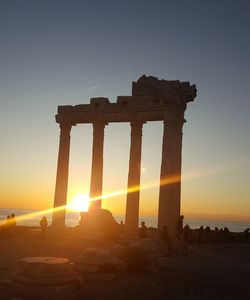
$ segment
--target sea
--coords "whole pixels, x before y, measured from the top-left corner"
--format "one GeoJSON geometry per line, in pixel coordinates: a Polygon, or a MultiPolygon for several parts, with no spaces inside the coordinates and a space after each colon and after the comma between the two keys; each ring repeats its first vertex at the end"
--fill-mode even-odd
{"type": "MultiPolygon", "coordinates": [[[[33,210],[17,209],[5,209],[0,209],[0,223],[3,223],[6,219],[7,216],[13,213],[16,215],[17,225],[20,226],[39,226],[41,218],[45,215],[48,219],[48,223],[51,224],[52,214],[47,212],[33,210]]],[[[201,226],[209,226],[213,229],[214,227],[223,228],[226,226],[232,232],[243,232],[246,228],[250,228],[250,222],[248,223],[232,221],[218,221],[206,219],[194,219],[184,218],[184,225],[187,224],[193,229],[199,228],[201,226]]],[[[80,214],[79,212],[66,212],[66,226],[70,227],[74,227],[79,224],[80,214]]],[[[157,216],[141,216],[139,219],[140,222],[143,221],[145,222],[147,227],[157,227],[157,216]]],[[[113,216],[117,222],[124,221],[125,216],[120,214],[113,214],[113,216]]]]}

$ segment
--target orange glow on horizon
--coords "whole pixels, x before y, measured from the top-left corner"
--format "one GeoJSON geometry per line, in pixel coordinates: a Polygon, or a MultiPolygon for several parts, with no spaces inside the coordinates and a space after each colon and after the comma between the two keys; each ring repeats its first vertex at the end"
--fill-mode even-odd
{"type": "MultiPolygon", "coordinates": [[[[25,214],[20,216],[16,216],[16,221],[20,221],[25,220],[31,218],[35,216],[41,216],[55,211],[59,211],[64,209],[68,209],[78,211],[87,211],[90,201],[95,201],[101,199],[106,199],[111,198],[129,193],[138,192],[136,191],[143,190],[153,188],[159,186],[159,181],[154,181],[147,184],[142,185],[138,186],[134,186],[128,189],[117,190],[113,192],[105,194],[99,197],[90,198],[86,195],[80,194],[76,195],[70,203],[64,206],[53,208],[43,210],[28,214],[25,214]]],[[[195,170],[192,172],[186,174],[182,174],[182,182],[191,180],[198,179],[216,174],[218,174],[226,171],[232,169],[231,167],[219,168],[220,167],[214,168],[210,168],[201,170],[195,170]]],[[[172,177],[161,180],[160,185],[162,186],[176,183],[180,181],[180,176],[174,176],[172,177]]],[[[1,220],[0,223],[1,224],[5,222],[5,220],[1,220]]]]}

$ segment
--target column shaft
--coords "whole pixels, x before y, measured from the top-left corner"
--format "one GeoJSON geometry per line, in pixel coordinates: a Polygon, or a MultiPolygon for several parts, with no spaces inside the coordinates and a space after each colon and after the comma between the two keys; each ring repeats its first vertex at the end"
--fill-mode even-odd
{"type": "Polygon", "coordinates": [[[158,228],[161,229],[166,225],[170,238],[176,239],[178,234],[177,228],[178,230],[178,219],[180,215],[180,207],[181,185],[181,159],[182,137],[182,131],[183,121],[169,122],[164,121],[164,128],[162,150],[162,161],[161,165],[160,186],[159,200],[158,219],[158,228]]]}
{"type": "Polygon", "coordinates": [[[127,234],[132,235],[138,235],[139,207],[140,185],[141,158],[142,136],[142,131],[143,121],[138,121],[136,122],[131,122],[131,137],[130,156],[129,165],[128,184],[128,188],[126,208],[125,223],[125,230],[127,234]]]}
{"type": "Polygon", "coordinates": [[[60,126],[61,131],[60,134],[59,151],[58,158],[57,171],[55,191],[54,200],[54,208],[52,220],[52,226],[65,226],[65,219],[67,199],[68,175],[69,164],[70,142],[70,131],[72,125],[67,123],[65,124],[61,123],[60,126]],[[57,210],[58,207],[62,207],[61,209],[57,210]]]}
{"type": "Polygon", "coordinates": [[[103,157],[104,135],[104,129],[106,124],[102,122],[95,122],[97,123],[93,123],[93,137],[92,158],[92,169],[91,176],[90,197],[93,198],[99,198],[98,200],[94,200],[90,205],[90,209],[97,208],[101,208],[102,195],[103,175],[103,157]]]}

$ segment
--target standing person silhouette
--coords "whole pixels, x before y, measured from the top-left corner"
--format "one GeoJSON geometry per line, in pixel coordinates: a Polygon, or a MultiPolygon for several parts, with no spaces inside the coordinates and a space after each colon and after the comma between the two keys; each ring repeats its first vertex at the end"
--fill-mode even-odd
{"type": "Polygon", "coordinates": [[[183,224],[184,216],[182,215],[180,215],[178,219],[177,228],[178,226],[178,239],[181,239],[182,238],[183,230],[183,224]]]}
{"type": "Polygon", "coordinates": [[[141,239],[146,238],[147,238],[147,228],[145,224],[146,223],[142,221],[141,224],[141,226],[139,230],[139,238],[143,238],[141,239]]]}
{"type": "Polygon", "coordinates": [[[45,235],[45,231],[48,225],[48,222],[46,216],[43,216],[40,222],[41,232],[42,230],[42,235],[44,238],[45,235]]]}
{"type": "Polygon", "coordinates": [[[14,231],[15,233],[16,223],[16,218],[14,213],[13,212],[10,216],[10,232],[13,236],[14,231]]]}
{"type": "Polygon", "coordinates": [[[121,219],[120,224],[120,233],[124,233],[125,229],[125,227],[123,222],[121,219]]]}
{"type": "Polygon", "coordinates": [[[11,232],[11,217],[12,216],[8,215],[5,222],[4,226],[5,232],[5,236],[8,237],[10,236],[11,232]]]}

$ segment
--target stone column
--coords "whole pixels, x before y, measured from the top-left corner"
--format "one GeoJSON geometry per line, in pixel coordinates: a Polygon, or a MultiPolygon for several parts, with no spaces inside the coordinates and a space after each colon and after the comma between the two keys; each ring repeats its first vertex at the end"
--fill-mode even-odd
{"type": "Polygon", "coordinates": [[[158,219],[158,227],[160,230],[166,225],[169,235],[169,237],[174,240],[177,239],[178,233],[178,219],[180,215],[180,207],[181,185],[181,158],[182,138],[182,134],[183,120],[178,121],[164,121],[164,128],[162,150],[162,161],[161,165],[160,186],[159,200],[158,219]]]}
{"type": "Polygon", "coordinates": [[[70,133],[72,124],[68,123],[61,123],[60,126],[61,131],[60,134],[59,151],[58,158],[57,171],[55,191],[54,200],[54,208],[52,220],[52,226],[57,227],[65,227],[65,219],[67,199],[68,175],[69,164],[70,142],[70,133]],[[60,207],[62,209],[56,209],[60,207]]]}
{"type": "Polygon", "coordinates": [[[142,134],[142,127],[144,122],[140,121],[132,121],[131,124],[131,137],[130,156],[129,165],[128,184],[128,188],[126,208],[125,223],[125,230],[126,234],[133,236],[138,236],[139,207],[140,185],[141,158],[142,134]]]}
{"type": "Polygon", "coordinates": [[[90,209],[99,208],[101,208],[102,195],[103,175],[103,157],[104,135],[104,129],[106,124],[103,122],[97,122],[93,123],[93,137],[92,158],[92,169],[91,176],[90,197],[93,198],[101,198],[93,201],[90,205],[90,209]]]}

